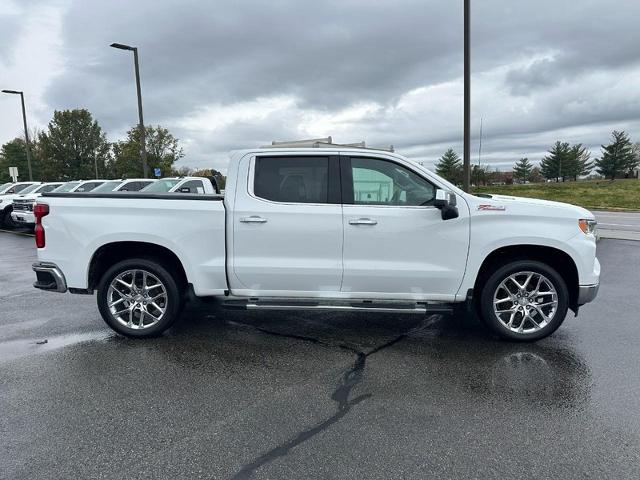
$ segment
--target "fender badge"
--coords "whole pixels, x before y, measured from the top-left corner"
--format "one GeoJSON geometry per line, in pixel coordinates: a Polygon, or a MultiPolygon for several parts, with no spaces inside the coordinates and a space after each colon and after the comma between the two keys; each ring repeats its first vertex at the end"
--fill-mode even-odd
{"type": "Polygon", "coordinates": [[[478,206],[477,210],[482,211],[505,211],[506,207],[502,205],[501,205],[482,204],[478,206]]]}

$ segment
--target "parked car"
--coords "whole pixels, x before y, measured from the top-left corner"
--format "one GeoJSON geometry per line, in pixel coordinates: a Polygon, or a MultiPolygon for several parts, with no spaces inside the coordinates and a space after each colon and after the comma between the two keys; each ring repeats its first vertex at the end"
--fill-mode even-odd
{"type": "Polygon", "coordinates": [[[219,193],[217,190],[217,185],[214,184],[211,179],[204,177],[167,177],[159,180],[153,184],[148,186],[141,190],[142,192],[149,193],[183,193],[206,194],[212,194],[219,193]]]}
{"type": "Polygon", "coordinates": [[[71,192],[78,193],[84,193],[93,191],[96,187],[97,188],[109,180],[102,180],[96,179],[94,180],[85,180],[80,182],[71,192]]]}
{"type": "Polygon", "coordinates": [[[39,184],[39,182],[18,182],[16,183],[7,183],[0,185],[0,195],[21,193],[20,192],[24,189],[34,184],[39,184]]]}
{"type": "Polygon", "coordinates": [[[95,193],[102,192],[133,191],[139,191],[145,187],[155,182],[155,179],[122,179],[116,180],[107,181],[91,191],[95,193]]]}
{"type": "Polygon", "coordinates": [[[31,192],[26,194],[21,194],[13,200],[11,216],[12,226],[16,226],[18,225],[33,228],[35,224],[35,218],[33,214],[33,208],[37,199],[44,193],[50,192],[61,186],[62,182],[48,182],[42,184],[31,192]]]}
{"type": "Polygon", "coordinates": [[[583,208],[556,202],[500,196],[481,198],[464,192],[429,170],[397,154],[362,148],[285,148],[273,147],[233,152],[228,170],[226,195],[160,194],[86,194],[80,207],[72,194],[44,193],[35,208],[38,261],[34,266],[38,289],[96,295],[103,320],[117,332],[132,337],[158,336],[178,319],[186,297],[193,296],[213,299],[226,307],[259,310],[283,309],[415,313],[446,310],[460,304],[476,310],[487,326],[507,340],[530,341],[545,337],[559,328],[567,313],[594,299],[599,287],[600,265],[596,257],[596,223],[592,214],[583,208]]]}
{"type": "Polygon", "coordinates": [[[13,210],[13,200],[23,194],[27,194],[39,188],[42,184],[38,182],[25,182],[21,184],[14,184],[12,188],[7,189],[6,193],[0,195],[0,227],[13,228],[14,226],[11,218],[11,214],[13,210]]]}

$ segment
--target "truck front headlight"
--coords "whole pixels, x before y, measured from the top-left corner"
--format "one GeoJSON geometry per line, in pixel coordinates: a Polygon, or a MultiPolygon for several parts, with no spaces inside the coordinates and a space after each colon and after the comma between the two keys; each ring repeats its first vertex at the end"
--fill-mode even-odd
{"type": "Polygon", "coordinates": [[[582,232],[586,234],[595,235],[597,226],[597,221],[592,219],[579,219],[578,221],[579,227],[582,232]]]}

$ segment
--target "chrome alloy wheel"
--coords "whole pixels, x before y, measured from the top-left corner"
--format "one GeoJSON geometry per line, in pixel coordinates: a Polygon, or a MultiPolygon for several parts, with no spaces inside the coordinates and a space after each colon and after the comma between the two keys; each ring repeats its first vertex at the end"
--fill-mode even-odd
{"type": "Polygon", "coordinates": [[[511,331],[520,334],[526,334],[538,331],[546,326],[554,319],[558,306],[558,294],[552,282],[545,276],[537,272],[527,271],[522,271],[510,275],[499,284],[493,296],[493,303],[494,313],[502,325],[511,331]]]}
{"type": "Polygon", "coordinates": [[[167,290],[158,277],[147,271],[139,269],[125,271],[117,275],[111,282],[107,294],[107,304],[113,318],[125,327],[132,329],[146,329],[158,323],[164,317],[167,307],[168,299],[167,290]]]}

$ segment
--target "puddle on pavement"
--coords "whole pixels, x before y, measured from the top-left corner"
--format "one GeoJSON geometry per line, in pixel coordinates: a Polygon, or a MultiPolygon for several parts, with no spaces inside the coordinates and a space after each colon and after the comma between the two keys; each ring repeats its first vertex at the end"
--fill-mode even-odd
{"type": "Polygon", "coordinates": [[[78,333],[74,334],[22,339],[0,342],[0,361],[8,361],[25,356],[50,352],[69,346],[88,342],[103,341],[111,338],[116,335],[107,331],[98,331],[96,332],[78,333]]]}

